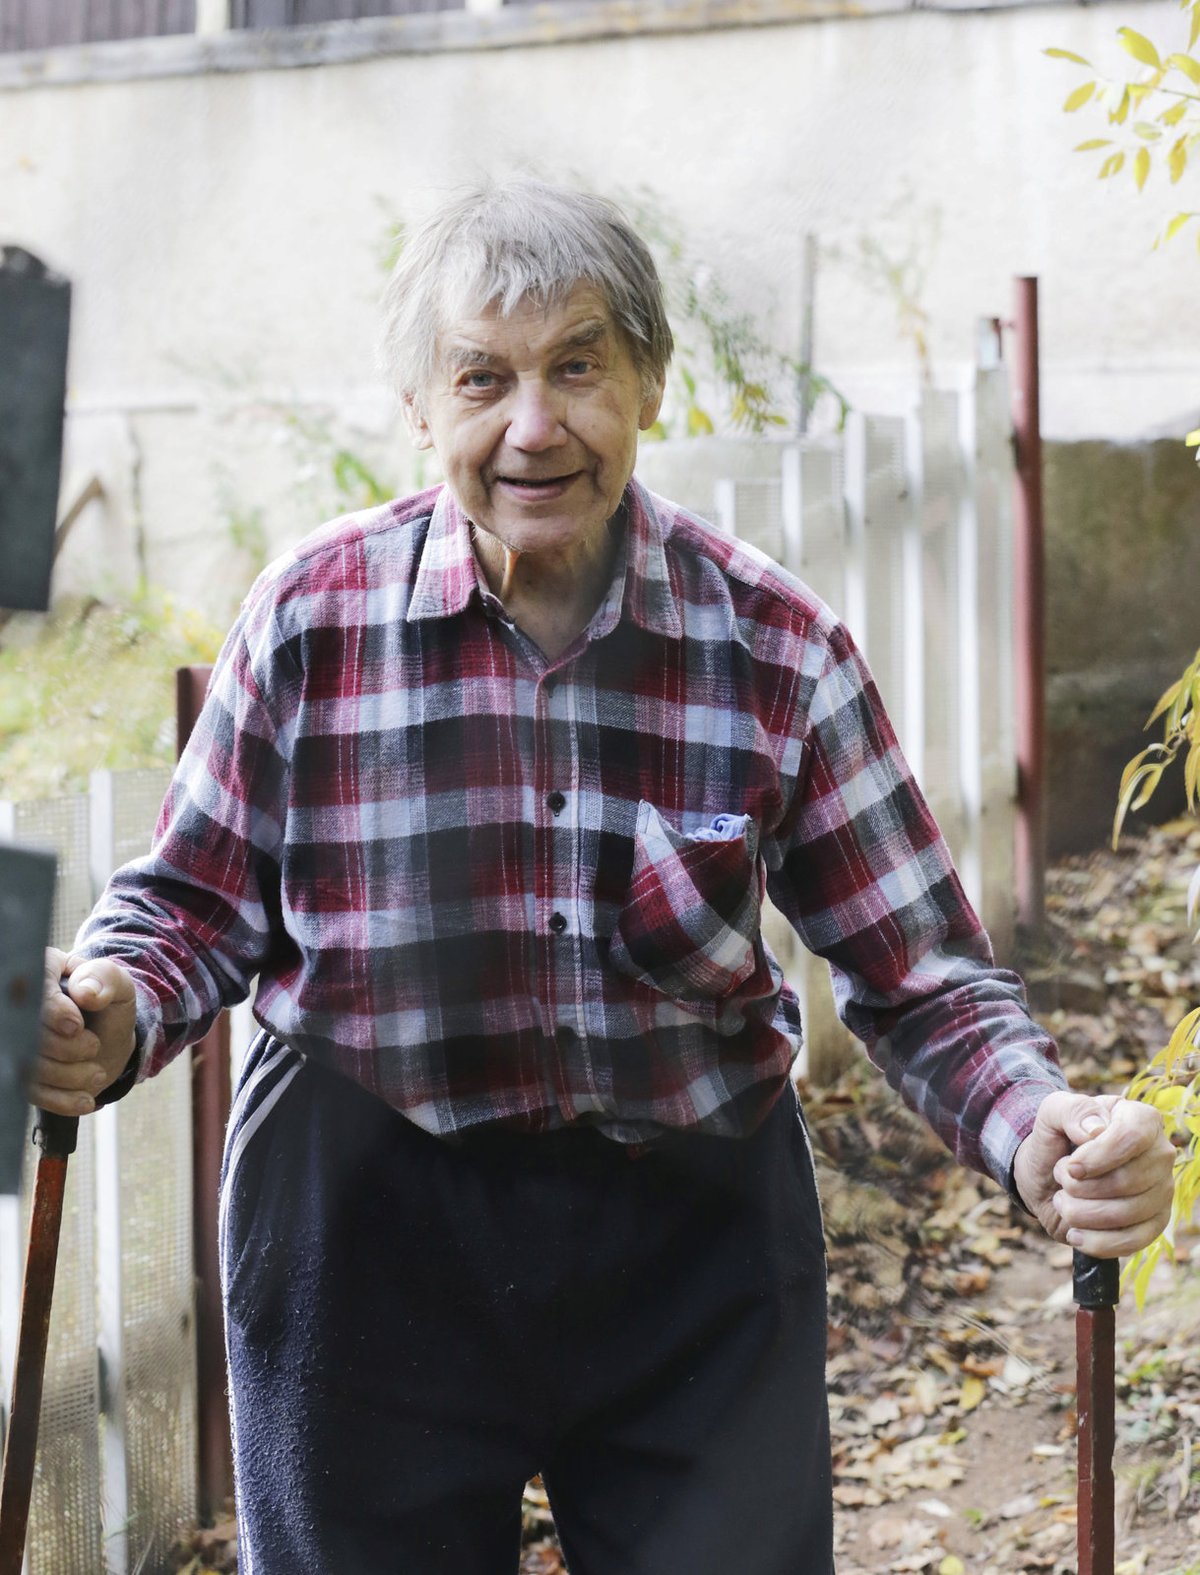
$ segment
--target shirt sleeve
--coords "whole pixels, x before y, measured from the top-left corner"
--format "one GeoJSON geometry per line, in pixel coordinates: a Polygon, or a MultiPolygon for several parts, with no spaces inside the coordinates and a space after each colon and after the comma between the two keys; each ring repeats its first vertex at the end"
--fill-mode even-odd
{"type": "Polygon", "coordinates": [[[77,937],[73,953],[80,958],[109,957],[121,963],[133,978],[137,999],[137,1081],[157,1073],[187,1044],[205,1035],[221,1009],[241,1001],[271,952],[286,941],[280,914],[281,857],[286,818],[289,736],[280,715],[295,687],[269,602],[252,592],[216,663],[202,710],[170,784],[149,854],[117,870],[77,937]]]}
{"type": "Polygon", "coordinates": [[[908,1104],[923,1115],[961,1163],[991,1176],[1012,1193],[1012,1166],[1017,1147],[1032,1128],[1038,1105],[1049,1092],[1066,1086],[1053,1039],[1029,1017],[1023,983],[1015,973],[996,967],[988,937],[968,900],[943,839],[903,757],[871,675],[844,626],[835,623],[816,658],[795,792],[776,839],[777,856],[767,878],[770,895],[808,948],[829,961],[838,1013],[908,1104]]]}

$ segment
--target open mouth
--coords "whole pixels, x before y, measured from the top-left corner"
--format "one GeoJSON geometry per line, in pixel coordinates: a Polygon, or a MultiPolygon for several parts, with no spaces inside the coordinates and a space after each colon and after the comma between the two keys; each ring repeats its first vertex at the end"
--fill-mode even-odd
{"type": "Polygon", "coordinates": [[[530,478],[500,475],[496,480],[507,489],[524,497],[553,497],[559,495],[575,478],[575,472],[564,475],[546,478],[530,478]]]}

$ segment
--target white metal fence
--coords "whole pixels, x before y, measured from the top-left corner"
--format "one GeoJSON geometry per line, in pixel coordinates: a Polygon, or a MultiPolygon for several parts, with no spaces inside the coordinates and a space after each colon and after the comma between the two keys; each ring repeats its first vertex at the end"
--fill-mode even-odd
{"type": "MultiPolygon", "coordinates": [[[[1016,794],[1012,536],[1013,449],[1007,374],[1003,367],[976,370],[968,386],[956,391],[927,389],[905,418],[851,414],[836,440],[788,442],[755,440],[664,443],[643,449],[638,472],[650,488],[720,523],[786,565],[845,619],[866,655],[903,748],[948,840],[969,897],[981,913],[1001,957],[1012,957],[1015,912],[1013,867],[1016,794]]],[[[767,913],[766,933],[805,1006],[807,1070],[822,1079],[845,1054],[847,1037],[834,1016],[827,969],[804,952],[778,914],[767,913]]]]}
{"type": "MultiPolygon", "coordinates": [[[[907,419],[851,415],[844,435],[830,441],[695,441],[646,447],[638,470],[648,485],[749,539],[793,570],[845,617],[865,650],[907,753],[955,853],[965,884],[1003,953],[1012,944],[1015,765],[1012,695],[1011,440],[1005,374],[983,370],[959,393],[926,391],[907,419]]],[[[196,1455],[189,1071],[184,1059],[128,1100],[81,1124],[81,1144],[71,1166],[43,1416],[27,1575],[156,1575],[176,1533],[196,1512],[196,1455]]],[[[36,804],[0,806],[0,837],[56,848],[60,859],[54,942],[67,947],[111,869],[146,847],[167,779],[166,772],[97,773],[90,794],[36,804]]],[[[802,952],[777,914],[767,916],[769,939],[805,1001],[809,1075],[831,1065],[843,1045],[824,969],[802,952]]],[[[0,1201],[0,1406],[10,1391],[26,1201],[0,1201]]]]}
{"type": "MultiPolygon", "coordinates": [[[[190,1080],[186,1058],[129,1099],[81,1123],[79,1148],[69,1163],[66,1207],[54,1298],[27,1561],[28,1575],[94,1575],[167,1569],[170,1545],[196,1512],[195,1380],[191,1203],[190,1080]]],[[[0,804],[0,837],[54,849],[60,862],[51,942],[67,949],[110,870],[147,847],[169,773],[161,770],[95,774],[90,794],[26,804],[0,804]]],[[[32,1167],[31,1151],[22,1201],[0,1200],[0,1404],[7,1405],[11,1382],[32,1167]]]]}

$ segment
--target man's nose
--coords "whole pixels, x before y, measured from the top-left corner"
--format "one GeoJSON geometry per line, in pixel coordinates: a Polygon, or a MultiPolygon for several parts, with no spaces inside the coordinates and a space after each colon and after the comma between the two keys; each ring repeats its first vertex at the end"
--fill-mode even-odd
{"type": "Polygon", "coordinates": [[[538,451],[559,446],[568,440],[562,395],[544,381],[518,382],[511,408],[506,440],[510,446],[527,451],[538,451]]]}

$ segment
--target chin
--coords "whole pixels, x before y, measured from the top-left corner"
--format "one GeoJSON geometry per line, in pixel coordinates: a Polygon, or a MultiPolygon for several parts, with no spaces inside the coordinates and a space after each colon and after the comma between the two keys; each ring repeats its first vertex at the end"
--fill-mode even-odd
{"type": "Polygon", "coordinates": [[[602,522],[598,520],[582,520],[573,516],[548,516],[541,518],[501,516],[485,526],[501,543],[519,552],[560,549],[585,540],[596,532],[602,522]]]}

